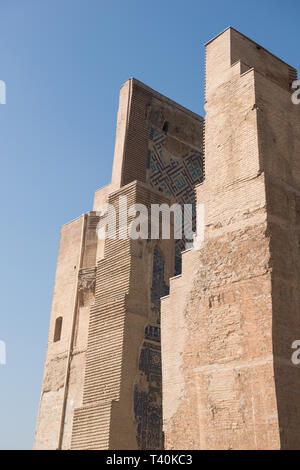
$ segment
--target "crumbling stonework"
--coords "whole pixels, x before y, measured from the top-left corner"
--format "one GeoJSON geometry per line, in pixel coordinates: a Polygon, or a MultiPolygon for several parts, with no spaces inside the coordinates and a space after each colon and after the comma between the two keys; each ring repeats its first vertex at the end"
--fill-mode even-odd
{"type": "Polygon", "coordinates": [[[130,221],[125,218],[124,227],[119,222],[119,200],[126,195],[128,207],[136,203],[145,205],[149,211],[153,204],[187,203],[195,206],[194,186],[203,180],[203,119],[134,79],[130,79],[121,88],[112,181],[109,185],[96,191],[93,211],[68,224],[62,228],[45,369],[35,443],[35,448],[44,449],[163,449],[162,409],[161,335],[160,330],[160,298],[169,292],[169,279],[181,270],[181,250],[185,245],[185,240],[161,239],[133,240],[129,239],[98,239],[96,233],[101,207],[108,202],[116,208],[118,224],[117,229],[122,231],[130,221]],[[54,332],[56,320],[63,317],[61,339],[54,342],[54,332]]]}
{"type": "Polygon", "coordinates": [[[299,429],[300,415],[296,391],[299,387],[299,370],[291,363],[291,344],[300,335],[299,304],[299,292],[294,286],[298,283],[297,204],[299,189],[298,163],[300,128],[300,111],[291,101],[290,83],[296,76],[295,70],[230,27],[207,45],[206,64],[205,182],[197,187],[197,202],[205,204],[205,238],[201,250],[183,254],[183,270],[181,278],[171,285],[170,296],[162,300],[163,400],[164,427],[166,449],[272,449],[300,447],[299,429]],[[180,296],[180,307],[175,307],[180,296]],[[181,289],[185,289],[183,301],[181,289]],[[176,327],[177,320],[182,328],[176,327]]]}
{"type": "Polygon", "coordinates": [[[110,185],[96,191],[93,210],[62,227],[41,397],[34,448],[45,449],[262,449],[300,448],[299,369],[291,363],[291,343],[300,337],[299,257],[300,171],[300,108],[292,104],[290,85],[297,75],[294,69],[234,29],[230,27],[206,45],[206,121],[133,78],[121,87],[112,178],[110,185]],[[133,218],[121,218],[125,210],[117,204],[125,195],[129,204],[143,204],[149,209],[154,204],[191,204],[195,229],[195,203],[204,204],[205,224],[204,241],[200,249],[187,249],[186,239],[119,239],[98,239],[96,231],[101,215],[99,211],[105,202],[112,204],[117,211],[118,229],[123,230],[133,218]]]}

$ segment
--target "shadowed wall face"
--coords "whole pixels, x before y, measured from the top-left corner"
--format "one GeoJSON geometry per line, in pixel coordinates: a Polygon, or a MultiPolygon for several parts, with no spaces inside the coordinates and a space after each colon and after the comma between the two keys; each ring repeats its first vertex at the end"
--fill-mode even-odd
{"type": "MultiPolygon", "coordinates": [[[[152,111],[152,116],[147,154],[147,182],[152,186],[170,197],[175,201],[182,206],[189,204],[191,207],[192,231],[195,232],[196,228],[196,210],[195,185],[203,182],[203,154],[200,146],[194,148],[181,140],[185,137],[180,134],[180,123],[176,123],[175,130],[172,120],[170,123],[167,119],[172,119],[168,110],[162,111],[158,102],[152,111]]],[[[184,234],[182,240],[176,240],[175,249],[175,270],[174,274],[177,275],[181,273],[181,252],[185,250],[187,241],[192,242],[192,238],[187,240],[184,234]]],[[[192,133],[191,129],[187,128],[188,132],[192,133]]]]}
{"type": "Polygon", "coordinates": [[[139,449],[161,449],[164,447],[162,430],[162,390],[160,332],[160,298],[169,293],[169,287],[165,280],[165,263],[160,250],[156,244],[153,251],[153,264],[151,294],[151,314],[150,321],[145,328],[145,337],[142,346],[139,359],[138,375],[138,379],[135,384],[134,393],[134,406],[135,418],[138,424],[137,431],[137,443],[139,449]]]}

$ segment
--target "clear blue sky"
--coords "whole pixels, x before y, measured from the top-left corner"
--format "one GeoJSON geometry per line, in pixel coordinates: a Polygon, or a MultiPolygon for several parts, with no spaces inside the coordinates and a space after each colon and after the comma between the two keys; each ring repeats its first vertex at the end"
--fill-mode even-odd
{"type": "Polygon", "coordinates": [[[194,111],[203,115],[204,60],[204,43],[231,24],[292,65],[300,69],[299,42],[300,5],[298,1],[162,0],[0,0],[0,78],[7,84],[7,104],[0,107],[1,209],[1,301],[0,338],[7,344],[7,365],[0,368],[0,449],[26,449],[32,447],[35,423],[40,393],[58,245],[59,226],[91,209],[94,190],[110,182],[119,87],[127,79],[133,76],[194,111]]]}

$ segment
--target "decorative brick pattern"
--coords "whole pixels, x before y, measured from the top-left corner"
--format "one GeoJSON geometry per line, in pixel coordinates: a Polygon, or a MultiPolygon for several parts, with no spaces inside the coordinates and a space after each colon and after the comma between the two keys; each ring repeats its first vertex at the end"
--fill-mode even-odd
{"type": "MultiPolygon", "coordinates": [[[[183,207],[186,204],[192,204],[192,229],[195,233],[196,225],[196,210],[195,185],[203,182],[203,153],[194,149],[186,149],[187,153],[177,157],[173,155],[168,147],[168,138],[166,132],[156,126],[164,121],[162,110],[157,110],[150,130],[147,157],[147,181],[152,186],[170,197],[183,207]]],[[[186,239],[184,234],[182,240],[176,240],[175,249],[175,270],[174,274],[177,275],[181,273],[181,252],[186,249],[186,239]]]]}
{"type": "Polygon", "coordinates": [[[151,292],[151,308],[154,313],[156,320],[155,324],[147,325],[145,329],[145,340],[143,343],[139,360],[139,370],[143,375],[143,383],[135,384],[134,395],[134,406],[135,418],[138,422],[137,433],[137,440],[139,449],[159,449],[163,448],[162,418],[162,387],[161,364],[160,331],[160,298],[169,293],[169,287],[165,282],[165,272],[164,268],[165,262],[161,256],[159,248],[155,244],[153,255],[153,268],[151,292]]]}
{"type": "MultiPolygon", "coordinates": [[[[150,208],[152,204],[201,203],[205,205],[205,237],[201,250],[187,250],[180,256],[187,240],[149,240],[114,239],[98,240],[96,230],[99,218],[96,212],[90,212],[62,227],[41,398],[35,438],[35,449],[258,449],[300,448],[299,369],[291,363],[291,343],[300,336],[299,307],[300,303],[299,218],[300,178],[300,107],[292,104],[290,84],[297,76],[297,71],[231,27],[206,44],[205,121],[200,117],[133,78],[121,87],[112,182],[95,193],[95,209],[108,202],[116,206],[118,218],[117,229],[126,229],[132,218],[121,222],[118,203],[120,196],[128,196],[128,206],[138,203],[150,208]],[[53,341],[56,318],[63,318],[61,336],[53,341]],[[204,173],[203,139],[205,143],[205,180],[204,173]]],[[[193,208],[193,226],[195,230],[195,212],[193,208]]]]}

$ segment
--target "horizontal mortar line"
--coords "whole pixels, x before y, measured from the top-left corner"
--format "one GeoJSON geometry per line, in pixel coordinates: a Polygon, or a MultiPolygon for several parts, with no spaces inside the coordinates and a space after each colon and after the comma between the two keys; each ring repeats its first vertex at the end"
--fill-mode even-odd
{"type": "Polygon", "coordinates": [[[103,278],[97,279],[96,285],[96,290],[100,288],[105,289],[103,288],[108,288],[112,289],[116,285],[121,286],[125,289],[127,286],[128,281],[129,283],[130,273],[129,274],[123,277],[121,279],[119,275],[117,278],[117,273],[116,273],[111,276],[109,274],[105,274],[106,277],[105,282],[103,278]]]}
{"type": "MultiPolygon", "coordinates": [[[[111,336],[107,335],[104,335],[100,333],[96,334],[91,334],[89,335],[88,344],[88,352],[90,348],[95,349],[101,348],[106,349],[111,348],[117,344],[123,338],[124,328],[122,327],[118,333],[111,336]]],[[[114,326],[115,325],[110,326],[113,328],[114,326]]]]}
{"type": "Polygon", "coordinates": [[[92,443],[90,444],[80,445],[76,443],[75,443],[71,446],[71,450],[92,450],[90,451],[97,450],[105,450],[108,448],[109,442],[108,440],[107,442],[106,442],[102,444],[102,442],[98,443],[96,441],[93,445],[92,443]]]}
{"type": "Polygon", "coordinates": [[[95,336],[91,336],[89,337],[88,346],[88,351],[87,349],[88,355],[89,355],[91,351],[101,350],[102,351],[116,349],[114,348],[118,347],[119,343],[123,338],[123,335],[124,331],[122,327],[122,329],[117,336],[115,333],[114,335],[110,337],[108,336],[104,337],[100,334],[95,336]]]}
{"type": "MultiPolygon", "coordinates": [[[[106,363],[108,362],[107,360],[100,363],[96,360],[98,359],[96,357],[95,360],[89,361],[87,362],[86,367],[86,372],[87,374],[91,372],[92,371],[94,372],[110,370],[115,370],[113,369],[121,364],[122,364],[123,359],[121,354],[120,353],[120,357],[116,357],[110,361],[108,357],[109,363],[107,366],[106,363]]],[[[114,373],[118,373],[117,371],[114,373]]]]}
{"type": "Polygon", "coordinates": [[[108,443],[102,446],[97,444],[89,446],[73,447],[71,447],[71,450],[92,450],[90,451],[97,450],[106,450],[108,447],[108,443]]]}
{"type": "Polygon", "coordinates": [[[97,443],[95,443],[93,438],[97,438],[96,439],[98,443],[100,442],[104,443],[109,440],[108,434],[109,428],[109,422],[107,426],[106,424],[106,429],[102,432],[98,432],[101,430],[95,429],[94,433],[91,429],[90,431],[84,430],[82,438],[81,435],[81,430],[79,429],[74,430],[75,434],[72,439],[72,445],[77,445],[85,443],[86,444],[94,445],[97,443]]]}
{"type": "Polygon", "coordinates": [[[108,445],[109,441],[108,433],[106,433],[106,436],[101,436],[103,435],[98,436],[96,435],[97,439],[95,441],[93,438],[94,433],[91,433],[91,437],[90,438],[86,437],[85,438],[81,440],[79,435],[75,435],[71,442],[72,449],[76,448],[81,449],[81,447],[84,449],[95,449],[102,446],[108,445]]]}
{"type": "Polygon", "coordinates": [[[125,314],[123,318],[117,317],[112,319],[112,321],[108,321],[107,318],[99,318],[97,322],[90,323],[88,335],[89,339],[102,337],[103,339],[107,338],[109,329],[117,329],[111,337],[119,337],[122,333],[125,327],[125,314]]]}
{"type": "Polygon", "coordinates": [[[108,436],[109,426],[109,422],[105,430],[101,433],[102,432],[98,432],[97,428],[94,432],[92,430],[82,431],[78,429],[79,430],[74,430],[76,434],[74,436],[71,442],[73,446],[74,445],[86,444],[87,446],[90,442],[90,445],[96,445],[95,439],[98,443],[103,443],[103,444],[109,440],[108,436]],[[81,431],[83,435],[81,436],[81,431]]]}
{"type": "Polygon", "coordinates": [[[83,408],[77,409],[75,410],[74,417],[74,425],[78,422],[86,419],[90,419],[91,416],[96,416],[102,419],[103,418],[107,419],[106,416],[110,414],[111,404],[111,402],[109,402],[109,406],[105,405],[106,406],[91,406],[83,408]]]}
{"type": "Polygon", "coordinates": [[[87,357],[87,366],[90,366],[88,365],[96,362],[100,366],[106,365],[108,361],[116,363],[122,355],[122,351],[124,349],[120,347],[117,349],[104,349],[106,350],[99,349],[91,350],[87,357]]]}
{"type": "Polygon", "coordinates": [[[99,377],[102,381],[100,385],[106,385],[110,387],[114,385],[120,380],[121,374],[121,362],[117,363],[115,362],[108,368],[95,368],[95,366],[86,369],[85,381],[86,381],[85,387],[92,384],[98,383],[99,377]],[[107,384],[106,380],[110,380],[112,382],[107,384]],[[116,372],[116,367],[119,369],[116,372]]]}
{"type": "Polygon", "coordinates": [[[106,272],[101,275],[101,272],[96,278],[98,285],[108,285],[112,281],[116,281],[114,282],[119,284],[127,282],[130,275],[130,270],[127,271],[121,274],[117,269],[116,271],[110,272],[106,272]]]}
{"type": "Polygon", "coordinates": [[[113,356],[115,357],[110,359],[110,358],[109,354],[105,359],[100,362],[98,356],[91,356],[87,361],[86,367],[86,371],[87,373],[92,370],[94,371],[112,369],[123,362],[122,354],[117,355],[119,356],[113,356]],[[109,362],[109,364],[106,363],[109,362]]]}
{"type": "MultiPolygon", "coordinates": [[[[103,290],[104,294],[107,292],[112,291],[117,286],[121,288],[125,291],[128,285],[130,275],[125,279],[116,279],[114,275],[110,278],[107,278],[106,282],[100,281],[96,287],[96,293],[100,292],[99,291],[99,290],[103,290]]],[[[121,293],[117,293],[119,294],[115,294],[116,296],[121,295],[121,293]]]]}
{"type": "Polygon", "coordinates": [[[125,299],[121,307],[115,308],[113,304],[109,302],[105,304],[98,304],[93,306],[93,310],[91,308],[90,323],[105,322],[111,322],[115,321],[119,319],[120,321],[125,318],[126,313],[125,304],[125,299]]]}
{"type": "Polygon", "coordinates": [[[108,316],[108,313],[103,314],[103,312],[99,312],[97,315],[93,315],[92,322],[91,320],[90,324],[92,327],[97,328],[97,335],[99,335],[98,329],[102,328],[101,332],[102,331],[105,335],[106,331],[102,329],[105,328],[106,330],[109,326],[110,328],[113,326],[117,327],[118,329],[123,327],[123,325],[125,318],[125,313],[123,312],[118,312],[118,314],[111,317],[108,316]]]}
{"type": "Polygon", "coordinates": [[[122,276],[120,274],[118,271],[111,273],[103,273],[103,276],[100,275],[100,276],[96,278],[98,286],[109,286],[111,281],[114,281],[115,284],[126,284],[130,276],[130,271],[129,271],[122,276]],[[102,277],[105,276],[105,278],[102,277]]]}
{"type": "MultiPolygon", "coordinates": [[[[85,434],[85,428],[87,433],[90,432],[89,429],[91,426],[91,424],[100,428],[101,427],[105,425],[109,425],[110,421],[110,416],[109,416],[104,420],[93,419],[91,422],[89,416],[86,420],[86,421],[81,420],[76,422],[76,426],[74,423],[73,430],[75,430],[75,431],[80,429],[82,436],[86,435],[85,434]]],[[[99,435],[105,435],[106,431],[106,430],[101,432],[101,429],[99,429],[98,434],[99,435]]]]}
{"type": "Polygon", "coordinates": [[[109,433],[109,425],[102,434],[95,431],[89,430],[91,431],[84,432],[82,437],[80,436],[81,432],[78,430],[77,432],[75,431],[78,436],[78,437],[75,435],[71,442],[71,445],[74,446],[78,447],[80,449],[90,445],[94,447],[95,448],[100,446],[104,446],[107,442],[108,445],[109,439],[108,437],[109,433]]]}
{"type": "Polygon", "coordinates": [[[108,432],[106,432],[104,436],[92,433],[91,432],[91,436],[81,440],[79,436],[78,440],[75,439],[71,441],[71,449],[78,448],[78,450],[85,449],[95,449],[100,447],[101,448],[102,447],[103,449],[108,447],[109,439],[107,436],[108,432]],[[96,437],[93,439],[94,435],[96,437]]]}
{"type": "Polygon", "coordinates": [[[103,391],[114,388],[117,386],[121,377],[121,368],[116,363],[115,365],[120,370],[116,371],[114,367],[110,369],[102,369],[92,370],[86,371],[84,388],[97,387],[97,389],[103,391]],[[99,382],[100,379],[100,384],[99,382]]]}
{"type": "Polygon", "coordinates": [[[88,367],[92,364],[98,364],[103,367],[109,360],[109,363],[113,362],[114,363],[119,362],[122,355],[122,348],[120,348],[116,350],[112,349],[101,350],[97,349],[98,350],[91,351],[87,357],[87,367],[88,367]]]}
{"type": "MultiPolygon", "coordinates": [[[[73,425],[73,430],[77,431],[77,429],[81,431],[80,433],[83,437],[85,433],[85,428],[88,434],[89,433],[89,429],[91,425],[99,427],[99,428],[105,425],[109,425],[110,421],[110,416],[104,420],[99,420],[93,419],[91,422],[89,416],[84,422],[83,420],[77,421],[77,423],[73,425]]],[[[106,430],[101,432],[100,428],[99,431],[98,435],[105,435],[106,431],[106,430]]]]}
{"type": "Polygon", "coordinates": [[[111,309],[113,315],[115,315],[121,311],[123,311],[124,307],[125,300],[124,299],[125,295],[123,295],[127,292],[123,293],[123,291],[119,298],[115,297],[112,299],[102,299],[102,300],[101,304],[98,303],[98,299],[95,299],[95,301],[91,308],[91,312],[95,313],[99,312],[99,314],[100,307],[103,314],[106,310],[111,309]],[[106,302],[103,301],[106,300],[106,302]]]}
{"type": "MultiPolygon", "coordinates": [[[[92,396],[87,396],[84,400],[84,404],[88,404],[87,405],[93,401],[94,401],[94,396],[96,395],[90,395],[92,396]]],[[[115,395],[107,397],[111,399],[111,400],[115,400],[118,401],[119,397],[119,395],[115,395]]]]}
{"type": "Polygon", "coordinates": [[[76,426],[79,422],[82,423],[89,420],[93,416],[95,421],[109,421],[110,409],[110,407],[104,410],[96,409],[97,410],[94,409],[80,410],[80,414],[75,416],[74,417],[74,426],[76,426]],[[105,411],[104,415],[103,411],[105,411]],[[97,414],[100,413],[101,411],[101,414],[97,414]]]}
{"type": "Polygon", "coordinates": [[[87,357],[89,357],[97,352],[100,352],[104,354],[107,353],[111,353],[111,354],[119,352],[122,348],[122,347],[123,346],[118,343],[123,340],[123,335],[120,335],[104,342],[103,340],[100,345],[99,342],[101,341],[101,337],[99,338],[95,338],[98,340],[91,342],[88,343],[88,352],[87,357]]]}
{"type": "Polygon", "coordinates": [[[88,343],[87,357],[89,357],[94,354],[98,353],[109,354],[107,353],[113,354],[119,352],[122,348],[122,344],[119,343],[123,341],[123,334],[119,336],[115,336],[112,338],[101,342],[101,337],[95,338],[97,339],[92,342],[92,341],[88,343]]]}
{"type": "Polygon", "coordinates": [[[92,320],[97,319],[97,316],[101,315],[103,319],[109,320],[111,318],[116,318],[122,314],[125,316],[125,298],[126,292],[124,293],[122,292],[121,298],[105,299],[105,298],[96,299],[91,309],[91,314],[92,312],[91,318],[92,320]],[[103,300],[100,303],[99,300],[103,300]]]}
{"type": "Polygon", "coordinates": [[[118,344],[122,341],[123,337],[123,330],[120,335],[115,335],[112,337],[108,337],[104,338],[100,335],[94,336],[95,337],[90,337],[88,343],[88,357],[92,352],[93,351],[110,351],[119,350],[122,346],[118,344]]]}
{"type": "MultiPolygon", "coordinates": [[[[84,403],[85,405],[89,405],[90,403],[94,401],[94,397],[98,398],[96,394],[91,394],[93,395],[87,395],[84,399],[84,403]]],[[[119,394],[115,394],[111,396],[108,396],[108,400],[109,399],[112,401],[119,401],[119,394]]]]}
{"type": "Polygon", "coordinates": [[[119,338],[120,334],[123,332],[124,328],[124,318],[121,319],[117,319],[114,321],[109,322],[105,321],[101,322],[97,322],[97,324],[91,324],[91,330],[89,333],[89,338],[95,337],[100,338],[104,340],[108,337],[108,332],[111,327],[118,329],[112,333],[110,337],[115,338],[113,337],[119,338]],[[97,328],[97,332],[93,330],[93,327],[97,328]]]}
{"type": "Polygon", "coordinates": [[[124,300],[125,295],[129,293],[129,285],[128,288],[127,288],[123,290],[122,288],[122,294],[118,296],[114,293],[113,289],[112,291],[103,293],[102,289],[98,291],[96,289],[95,296],[95,303],[92,309],[93,313],[96,310],[100,310],[101,306],[103,305],[107,305],[111,303],[115,303],[120,302],[121,304],[120,296],[122,300],[123,298],[124,300]]]}
{"type": "Polygon", "coordinates": [[[100,373],[96,374],[91,374],[86,376],[86,382],[84,388],[85,392],[91,391],[96,391],[98,395],[105,395],[109,392],[110,393],[115,391],[116,393],[119,391],[120,385],[121,374],[114,375],[106,374],[104,375],[100,373]],[[99,383],[100,380],[100,385],[99,383]]]}
{"type": "Polygon", "coordinates": [[[110,413],[108,413],[107,416],[103,417],[102,418],[97,415],[98,416],[84,416],[76,421],[75,423],[74,421],[73,429],[84,428],[88,428],[91,423],[98,426],[99,427],[103,425],[108,424],[110,421],[110,413]],[[91,420],[92,417],[92,422],[91,420]]]}
{"type": "Polygon", "coordinates": [[[92,412],[94,410],[99,408],[109,410],[111,407],[111,400],[103,400],[99,401],[95,401],[86,406],[82,406],[79,408],[75,408],[75,413],[82,413],[87,411],[88,410],[92,412]]]}
{"type": "Polygon", "coordinates": [[[111,337],[119,337],[122,332],[123,332],[125,320],[125,315],[121,315],[109,319],[106,317],[98,318],[97,321],[90,322],[89,329],[89,338],[96,337],[103,337],[103,339],[107,338],[109,329],[116,329],[116,331],[112,331],[111,337]]]}
{"type": "Polygon", "coordinates": [[[119,315],[111,319],[106,318],[108,317],[100,318],[98,318],[97,321],[94,321],[90,323],[90,330],[89,335],[90,337],[95,336],[99,337],[100,336],[104,338],[107,336],[107,331],[111,328],[113,327],[118,329],[117,332],[114,332],[116,336],[119,336],[120,332],[123,330],[124,326],[125,315],[119,316],[121,315],[119,315]]]}
{"type": "Polygon", "coordinates": [[[97,307],[105,305],[109,306],[110,303],[113,303],[115,305],[112,305],[114,311],[121,308],[124,301],[124,296],[128,293],[129,289],[129,283],[125,286],[122,285],[121,287],[114,284],[113,288],[107,289],[103,286],[98,286],[95,291],[95,298],[94,303],[92,307],[93,310],[97,307]],[[115,293],[113,289],[117,287],[119,288],[119,292],[115,293]]]}
{"type": "Polygon", "coordinates": [[[114,390],[117,392],[120,386],[120,381],[121,375],[120,373],[116,374],[110,374],[112,375],[106,374],[103,378],[103,374],[99,373],[97,374],[90,374],[86,376],[86,379],[84,389],[87,391],[92,389],[97,391],[98,394],[105,395],[108,391],[110,392],[114,390]],[[100,379],[100,385],[98,384],[100,379]]]}
{"type": "Polygon", "coordinates": [[[90,339],[88,343],[88,358],[92,351],[104,351],[102,352],[109,351],[114,351],[115,349],[119,350],[121,348],[121,344],[119,347],[119,343],[123,338],[123,334],[121,334],[117,336],[115,334],[112,338],[106,337],[108,338],[104,340],[104,338],[100,335],[93,338],[93,341],[90,337],[90,339]]]}
{"type": "Polygon", "coordinates": [[[75,440],[71,442],[71,450],[104,450],[108,448],[109,442],[108,438],[106,436],[106,441],[104,438],[103,440],[98,437],[98,440],[94,441],[93,439],[87,439],[81,442],[80,440],[76,441],[75,440]]]}
{"type": "Polygon", "coordinates": [[[94,310],[90,316],[90,325],[93,325],[95,327],[104,327],[109,325],[111,326],[116,324],[119,328],[122,324],[122,323],[126,317],[125,306],[121,309],[116,312],[112,312],[111,317],[108,309],[103,310],[101,309],[101,305],[97,304],[97,310],[94,310]]]}
{"type": "Polygon", "coordinates": [[[117,272],[119,278],[122,277],[126,278],[126,277],[130,271],[131,265],[131,263],[129,263],[129,260],[125,262],[121,262],[119,258],[125,255],[121,253],[120,253],[117,258],[108,257],[107,262],[100,265],[97,270],[96,277],[102,279],[104,282],[106,279],[101,278],[101,274],[110,275],[111,277],[115,275],[116,275],[117,272]],[[114,260],[117,264],[118,265],[111,264],[114,260]]]}
{"type": "MultiPolygon", "coordinates": [[[[94,399],[97,398],[101,399],[101,395],[97,395],[96,393],[86,393],[84,399],[84,404],[88,404],[96,400],[94,399]]],[[[112,393],[106,395],[105,398],[118,401],[119,399],[120,393],[112,393]]]]}
{"type": "Polygon", "coordinates": [[[109,321],[114,321],[119,318],[125,318],[125,295],[122,295],[122,301],[116,301],[108,300],[105,304],[104,302],[100,303],[96,301],[91,309],[91,322],[95,322],[101,320],[108,322],[109,321]]]}
{"type": "Polygon", "coordinates": [[[95,420],[108,420],[110,414],[111,406],[108,406],[104,407],[93,407],[85,408],[77,410],[76,416],[75,414],[74,417],[74,425],[76,425],[76,423],[85,421],[90,419],[90,417],[94,417],[95,420]]]}
{"type": "MultiPolygon", "coordinates": [[[[95,395],[101,395],[101,400],[108,399],[107,394],[115,393],[119,394],[120,385],[120,381],[121,375],[117,374],[116,376],[112,375],[108,382],[102,380],[101,374],[95,375],[91,375],[86,377],[86,382],[84,388],[85,392],[89,393],[96,392],[95,395]],[[102,385],[99,385],[99,380],[101,381],[100,384],[102,385]]],[[[107,376],[106,379],[107,381],[107,376]]],[[[92,400],[95,401],[97,400],[92,400]]]]}
{"type": "MultiPolygon", "coordinates": [[[[84,419],[77,419],[76,424],[74,421],[73,430],[77,431],[82,429],[84,435],[84,431],[87,431],[89,426],[92,425],[96,428],[94,432],[104,435],[103,428],[107,428],[110,422],[110,417],[111,413],[109,413],[111,412],[105,413],[105,418],[103,421],[99,420],[100,416],[85,416],[84,419]]],[[[80,440],[80,436],[78,436],[79,438],[80,440]]]]}
{"type": "Polygon", "coordinates": [[[109,429],[107,429],[101,434],[99,434],[95,432],[91,431],[90,432],[90,436],[87,434],[85,432],[82,438],[78,434],[78,438],[76,441],[75,439],[71,441],[71,446],[79,447],[77,448],[80,449],[84,449],[92,445],[94,449],[108,445],[109,441],[108,435],[109,433],[109,429]]]}

